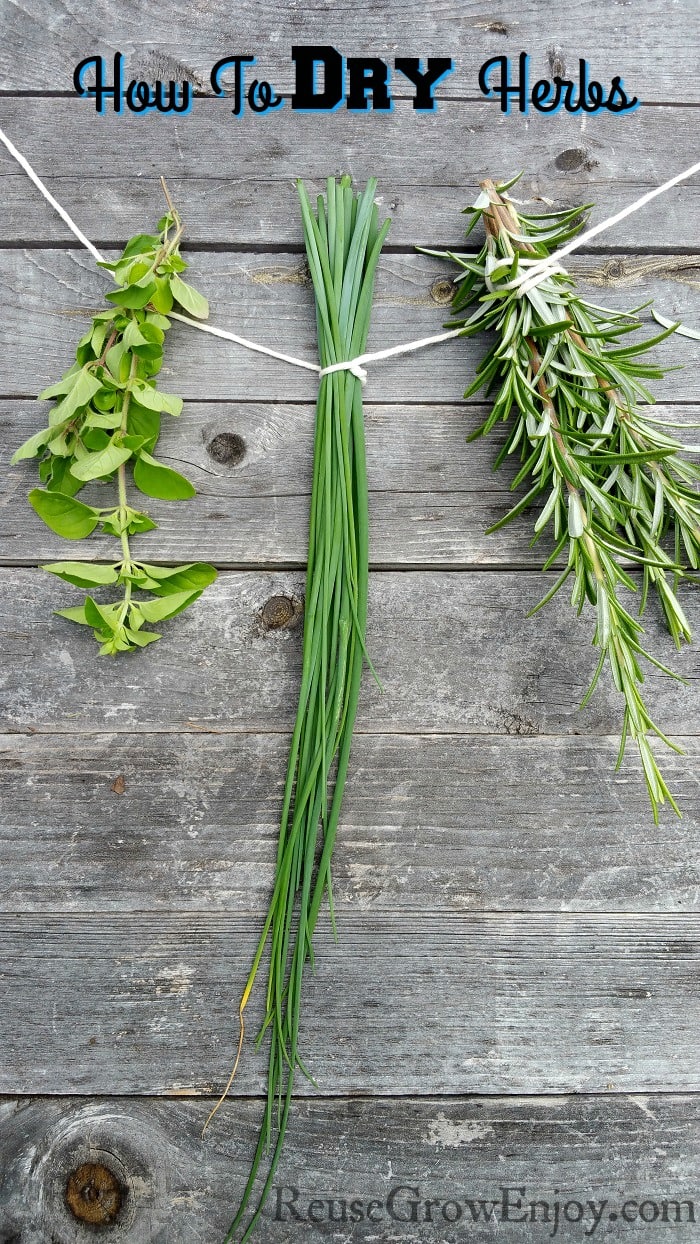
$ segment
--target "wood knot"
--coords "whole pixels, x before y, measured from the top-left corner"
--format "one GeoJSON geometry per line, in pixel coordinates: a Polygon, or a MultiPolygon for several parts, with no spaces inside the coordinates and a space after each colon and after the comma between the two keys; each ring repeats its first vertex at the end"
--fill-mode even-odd
{"type": "Polygon", "coordinates": [[[592,158],[589,152],[584,148],[571,148],[563,151],[555,158],[555,165],[558,170],[566,172],[573,172],[582,170],[588,172],[592,171],[596,167],[598,162],[592,158]]]}
{"type": "Polygon", "coordinates": [[[263,607],[261,615],[263,624],[266,629],[280,629],[290,625],[298,615],[298,610],[293,599],[282,595],[278,595],[270,598],[263,607]]]}
{"type": "Polygon", "coordinates": [[[238,433],[222,432],[215,435],[207,447],[211,457],[219,464],[234,466],[239,464],[245,456],[246,446],[242,437],[238,433]]]}
{"type": "Polygon", "coordinates": [[[65,1196],[66,1204],[75,1218],[82,1222],[97,1226],[109,1225],[115,1221],[122,1205],[124,1194],[124,1189],[113,1172],[105,1164],[88,1162],[80,1165],[68,1177],[65,1196]]]}
{"type": "Polygon", "coordinates": [[[430,291],[432,300],[439,304],[443,305],[451,303],[455,291],[455,287],[453,281],[445,277],[434,280],[430,291]]]}
{"type": "Polygon", "coordinates": [[[607,262],[603,268],[603,275],[606,282],[613,282],[621,279],[625,276],[626,272],[624,261],[618,257],[607,262]]]}

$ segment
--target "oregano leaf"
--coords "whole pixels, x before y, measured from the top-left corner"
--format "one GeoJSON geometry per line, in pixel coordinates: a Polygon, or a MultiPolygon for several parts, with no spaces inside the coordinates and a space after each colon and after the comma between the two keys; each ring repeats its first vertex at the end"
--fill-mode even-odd
{"type": "Polygon", "coordinates": [[[67,539],[76,540],[82,539],[91,534],[99,521],[99,511],[73,498],[59,492],[51,492],[35,488],[29,494],[29,501],[35,511],[50,529],[67,539]]]}
{"type": "Polygon", "coordinates": [[[195,495],[196,491],[194,487],[183,475],[155,460],[150,454],[142,451],[134,464],[133,472],[134,482],[141,492],[148,496],[159,499],[172,500],[187,499],[195,495]]]}
{"type": "Polygon", "coordinates": [[[172,595],[161,597],[151,601],[138,601],[138,608],[146,622],[154,622],[161,621],[174,616],[192,604],[201,595],[200,591],[194,590],[173,593],[172,595]]]}
{"type": "Polygon", "coordinates": [[[61,579],[76,586],[86,588],[93,588],[110,585],[116,582],[118,578],[118,567],[86,562],[58,562],[44,565],[40,568],[49,572],[61,579]]]}
{"type": "Polygon", "coordinates": [[[197,318],[206,319],[209,314],[209,305],[207,299],[191,286],[176,275],[172,275],[169,282],[170,288],[175,299],[188,313],[197,318]]]}
{"type": "Polygon", "coordinates": [[[13,454],[11,460],[11,464],[14,465],[22,460],[31,458],[37,456],[40,450],[45,447],[48,441],[53,437],[55,429],[51,428],[46,428],[35,434],[23,443],[13,454]]]}
{"type": "Polygon", "coordinates": [[[132,456],[132,450],[111,441],[106,447],[96,453],[89,454],[79,462],[74,463],[71,467],[71,472],[76,478],[85,482],[91,480],[102,478],[113,473],[118,467],[132,456]]]}

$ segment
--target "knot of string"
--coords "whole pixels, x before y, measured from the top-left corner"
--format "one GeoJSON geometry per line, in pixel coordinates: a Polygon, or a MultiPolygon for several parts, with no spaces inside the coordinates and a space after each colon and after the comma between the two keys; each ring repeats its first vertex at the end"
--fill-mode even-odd
{"type": "MultiPolygon", "coordinates": [[[[519,256],[519,273],[511,281],[494,283],[494,275],[513,261],[494,260],[485,272],[488,289],[509,290],[521,298],[554,274],[566,274],[560,260],[592,239],[642,208],[652,200],[700,171],[700,161],[646,193],[622,210],[585,231],[550,255],[536,260],[519,256]]],[[[267,355],[294,366],[313,371],[320,377],[347,370],[364,385],[368,379],[364,364],[411,352],[449,340],[462,334],[463,327],[378,351],[365,353],[352,359],[341,361],[324,368],[316,363],[286,354],[228,331],[198,322],[186,316],[170,311],[168,316],[198,330],[236,343],[249,350],[267,355]]],[[[0,140],[13,157],[75,236],[97,262],[105,262],[102,255],[47,188],[29,162],[0,128],[0,140]]]]}

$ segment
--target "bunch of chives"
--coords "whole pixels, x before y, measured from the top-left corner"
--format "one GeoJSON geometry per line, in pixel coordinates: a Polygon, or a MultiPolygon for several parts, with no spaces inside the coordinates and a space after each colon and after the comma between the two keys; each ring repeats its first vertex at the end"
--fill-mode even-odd
{"type": "MultiPolygon", "coordinates": [[[[368,502],[361,381],[347,369],[321,376],[317,405],[303,643],[303,664],[298,708],[292,736],[282,810],[274,890],[240,1006],[242,1046],[243,1015],[266,945],[271,944],[265,1021],[256,1042],[270,1029],[267,1103],[251,1171],[226,1241],[232,1240],[247,1210],[262,1159],[274,1146],[259,1201],[240,1240],[249,1239],[272,1186],[285,1135],[297,1066],[308,1077],[298,1049],[303,971],[307,958],[313,966],[312,938],[321,905],[327,892],[334,933],[330,865],[347,771],[365,652],[368,579],[368,502]]],[[[357,197],[348,175],[337,181],[330,177],[314,212],[303,184],[298,183],[307,256],[315,293],[320,360],[324,369],[365,351],[370,318],[375,269],[389,225],[378,226],[374,178],[357,197]]]]}

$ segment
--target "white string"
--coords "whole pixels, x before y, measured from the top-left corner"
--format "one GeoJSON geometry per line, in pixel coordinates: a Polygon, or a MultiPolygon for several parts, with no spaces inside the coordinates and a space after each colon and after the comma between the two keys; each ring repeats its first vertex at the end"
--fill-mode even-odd
{"type": "Polygon", "coordinates": [[[380,351],[365,353],[351,360],[334,364],[318,370],[321,376],[342,370],[349,370],[364,384],[367,378],[367,372],[361,367],[364,363],[382,360],[400,354],[416,350],[445,341],[460,335],[464,331],[460,328],[436,335],[395,346],[380,351]]]}
{"type": "MultiPolygon", "coordinates": [[[[287,355],[259,343],[256,343],[228,331],[195,321],[188,317],[170,310],[167,314],[168,318],[178,320],[199,330],[224,339],[232,341],[252,351],[260,352],[296,366],[311,370],[319,374],[324,374],[318,364],[287,355]]],[[[350,364],[346,363],[338,366],[349,368],[350,364]]]]}
{"type": "Polygon", "coordinates": [[[83,245],[93,256],[97,262],[103,262],[103,256],[83,233],[61,205],[51,194],[24,156],[20,153],[0,128],[0,139],[10,153],[19,164],[46,199],[83,245]]]}
{"type": "MultiPolygon", "coordinates": [[[[699,162],[643,195],[616,214],[595,225],[549,256],[533,261],[521,256],[519,264],[527,269],[510,282],[498,285],[500,289],[511,289],[520,296],[524,296],[552,274],[567,272],[560,264],[560,260],[594,237],[605,231],[642,208],[652,200],[700,171],[699,162]]],[[[168,315],[199,330],[236,343],[250,350],[262,353],[301,368],[314,371],[319,377],[347,369],[364,384],[368,378],[363,364],[410,352],[457,337],[463,329],[456,329],[375,352],[371,352],[322,368],[317,364],[285,354],[227,331],[203,324],[173,311],[168,315]]],[[[98,262],[104,262],[103,257],[46,187],[27,160],[0,128],[0,140],[75,236],[98,262]]]]}
{"type": "Polygon", "coordinates": [[[505,288],[516,288],[521,296],[555,272],[561,259],[592,239],[642,208],[655,198],[665,193],[679,183],[700,172],[700,161],[689,168],[648,192],[617,213],[592,227],[581,234],[552,254],[535,262],[528,272],[523,273],[505,288]]]}

